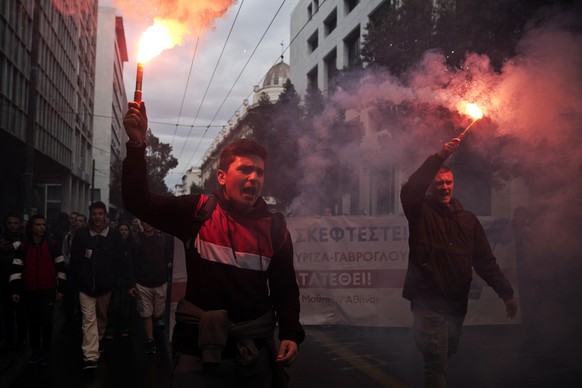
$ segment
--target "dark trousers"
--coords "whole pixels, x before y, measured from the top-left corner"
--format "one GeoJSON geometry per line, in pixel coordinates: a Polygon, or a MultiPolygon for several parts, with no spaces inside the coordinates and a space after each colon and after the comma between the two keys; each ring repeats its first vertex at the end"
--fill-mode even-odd
{"type": "Polygon", "coordinates": [[[30,346],[32,350],[47,350],[51,349],[53,324],[52,323],[54,303],[55,303],[56,290],[54,288],[29,292],[25,292],[23,296],[27,314],[29,331],[30,346]]]}
{"type": "Polygon", "coordinates": [[[118,279],[116,286],[112,293],[107,314],[108,318],[107,323],[106,335],[122,335],[128,333],[130,329],[133,315],[136,311],[133,299],[127,292],[127,287],[123,279],[118,279]]]}
{"type": "Polygon", "coordinates": [[[271,357],[266,347],[263,347],[259,352],[259,356],[254,367],[242,367],[238,366],[234,359],[223,359],[221,364],[209,367],[204,366],[200,357],[181,353],[178,353],[175,357],[173,370],[171,380],[171,388],[178,388],[194,387],[207,388],[233,387],[250,388],[269,388],[273,386],[279,386],[273,384],[272,364],[271,357]]]}
{"type": "Polygon", "coordinates": [[[13,302],[11,293],[8,286],[0,288],[0,301],[2,313],[2,328],[6,341],[8,347],[23,345],[26,337],[27,324],[26,319],[26,312],[23,304],[13,302]]]}

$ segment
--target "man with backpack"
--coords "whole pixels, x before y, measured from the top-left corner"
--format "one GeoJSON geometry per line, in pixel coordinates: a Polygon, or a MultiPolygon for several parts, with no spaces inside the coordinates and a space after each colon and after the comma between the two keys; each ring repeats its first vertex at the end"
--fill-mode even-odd
{"type": "Polygon", "coordinates": [[[123,123],[129,138],[127,145],[127,156],[123,164],[122,190],[125,206],[130,212],[161,230],[180,238],[186,246],[187,281],[185,297],[178,305],[172,343],[176,359],[172,380],[172,387],[198,386],[240,386],[259,387],[286,386],[285,372],[279,367],[291,365],[297,357],[299,344],[303,341],[305,334],[299,322],[299,292],[294,270],[292,241],[281,214],[272,214],[260,195],[264,181],[266,151],[258,142],[246,139],[237,140],[225,148],[221,155],[217,178],[220,188],[212,195],[161,196],[149,192],[146,178],[145,137],[148,119],[143,101],[139,103],[131,102],[123,123]],[[280,344],[277,350],[273,336],[277,322],[280,344]],[[207,206],[207,201],[217,201],[211,206],[207,206]]]}
{"type": "Polygon", "coordinates": [[[18,247],[12,265],[12,274],[9,279],[14,303],[24,303],[26,308],[28,324],[30,345],[32,352],[29,364],[49,365],[53,326],[52,321],[55,300],[62,300],[66,276],[64,268],[64,261],[60,248],[55,241],[46,237],[46,220],[43,215],[32,215],[27,223],[26,228],[27,241],[18,247]]]}

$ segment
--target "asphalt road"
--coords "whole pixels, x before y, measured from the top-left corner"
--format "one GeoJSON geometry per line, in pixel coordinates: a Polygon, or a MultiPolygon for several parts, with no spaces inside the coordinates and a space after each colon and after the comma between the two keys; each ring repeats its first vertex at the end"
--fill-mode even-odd
{"type": "MultiPolygon", "coordinates": [[[[411,328],[385,328],[330,326],[308,326],[306,342],[300,346],[300,357],[289,370],[291,387],[342,387],[423,387],[422,358],[415,348],[411,328]]],[[[103,388],[129,387],[162,388],[168,387],[171,364],[170,350],[166,328],[157,328],[158,353],[146,356],[141,325],[136,315],[131,337],[109,340],[97,370],[88,373],[81,370],[80,331],[78,325],[64,323],[61,312],[55,313],[55,332],[51,366],[27,366],[30,349],[19,352],[3,352],[0,356],[0,388],[57,387],[80,387],[103,388]]],[[[553,341],[551,336],[546,335],[535,341],[525,341],[527,336],[522,326],[465,326],[459,351],[450,361],[448,372],[448,386],[480,388],[499,387],[579,387],[582,370],[579,336],[563,341],[553,341]]]]}

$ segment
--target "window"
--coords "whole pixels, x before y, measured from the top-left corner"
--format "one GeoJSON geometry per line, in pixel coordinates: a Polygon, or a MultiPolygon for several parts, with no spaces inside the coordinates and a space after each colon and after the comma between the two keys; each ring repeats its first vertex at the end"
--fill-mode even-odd
{"type": "Polygon", "coordinates": [[[346,58],[345,62],[348,68],[356,67],[361,64],[360,49],[360,26],[357,26],[344,40],[344,45],[346,58]]]}
{"type": "Polygon", "coordinates": [[[336,66],[337,58],[337,52],[335,48],[324,58],[324,67],[326,84],[324,86],[325,90],[327,90],[328,94],[334,91],[336,86],[337,70],[337,64],[336,66]]]}
{"type": "Polygon", "coordinates": [[[308,53],[311,53],[317,49],[318,45],[318,30],[316,30],[308,39],[307,43],[308,45],[308,53]]]}
{"type": "Polygon", "coordinates": [[[313,15],[313,9],[311,4],[309,4],[307,8],[308,14],[308,20],[312,20],[311,19],[313,15]]]}
{"type": "Polygon", "coordinates": [[[307,77],[308,88],[311,87],[318,87],[318,69],[317,64],[313,69],[308,72],[307,77]]]}
{"type": "Polygon", "coordinates": [[[325,20],[324,23],[324,30],[325,36],[327,36],[335,30],[337,26],[337,9],[334,9],[328,16],[325,20]]]}
{"type": "Polygon", "coordinates": [[[350,13],[359,3],[359,0],[344,0],[344,8],[346,12],[345,13],[346,15],[350,13]]]}

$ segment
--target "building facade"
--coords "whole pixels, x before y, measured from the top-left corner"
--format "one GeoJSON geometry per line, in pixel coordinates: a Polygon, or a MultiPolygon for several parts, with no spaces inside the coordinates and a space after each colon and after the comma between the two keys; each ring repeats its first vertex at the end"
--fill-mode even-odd
{"type": "MultiPolygon", "coordinates": [[[[299,94],[304,96],[309,86],[315,86],[325,94],[334,89],[336,79],[338,72],[361,64],[360,49],[367,25],[371,17],[385,2],[397,7],[403,4],[402,0],[300,0],[291,14],[290,79],[299,94]]],[[[356,172],[358,189],[354,191],[342,193],[342,200],[335,212],[342,214],[401,214],[402,210],[399,195],[401,186],[408,178],[408,173],[403,172],[402,166],[390,165],[374,168],[361,163],[356,172]]],[[[469,176],[462,179],[468,183],[465,188],[478,186],[480,191],[480,199],[469,191],[463,193],[467,199],[467,205],[481,215],[508,216],[516,206],[527,205],[529,200],[528,189],[520,178],[507,183],[503,189],[495,189],[469,176]]],[[[381,120],[374,119],[375,110],[362,107],[346,111],[346,121],[358,121],[365,134],[361,146],[365,149],[375,149],[377,145],[377,134],[384,130],[381,120]]]]}
{"type": "Polygon", "coordinates": [[[242,114],[238,111],[234,113],[236,120],[229,120],[228,126],[224,126],[204,155],[201,162],[200,173],[200,186],[207,187],[209,182],[215,180],[214,175],[218,168],[219,158],[224,147],[234,140],[247,137],[251,134],[252,130],[246,121],[248,111],[257,106],[262,95],[268,96],[271,103],[277,102],[280,95],[284,90],[284,85],[289,78],[290,66],[282,60],[271,67],[264,77],[262,85],[255,85],[253,89],[253,102],[251,103],[247,100],[243,101],[244,110],[242,114]]]}
{"type": "Polygon", "coordinates": [[[15,211],[23,214],[42,213],[50,220],[62,211],[85,210],[89,204],[92,164],[93,118],[97,21],[97,2],[90,0],[78,0],[74,14],[70,9],[60,9],[57,2],[37,0],[12,0],[0,2],[0,148],[0,211],[15,211]]]}
{"type": "Polygon", "coordinates": [[[314,84],[324,93],[333,85],[338,70],[352,67],[360,63],[360,47],[363,35],[370,16],[385,0],[300,0],[291,15],[290,29],[292,40],[290,47],[290,77],[298,93],[303,94],[309,85],[314,84]]]}
{"type": "Polygon", "coordinates": [[[181,183],[175,185],[174,193],[176,196],[183,195],[191,194],[191,188],[193,184],[200,187],[201,179],[201,169],[197,167],[191,166],[182,177],[181,183]]]}
{"type": "Polygon", "coordinates": [[[128,55],[125,38],[123,19],[116,15],[116,9],[111,7],[99,7],[97,34],[95,88],[93,126],[93,157],[95,161],[94,178],[93,200],[99,200],[105,203],[108,207],[112,216],[116,215],[116,206],[110,202],[110,189],[112,177],[112,166],[123,159],[125,155],[125,143],[127,139],[123,126],[123,116],[127,108],[127,96],[123,80],[123,73],[124,63],[128,61],[128,55]]]}

